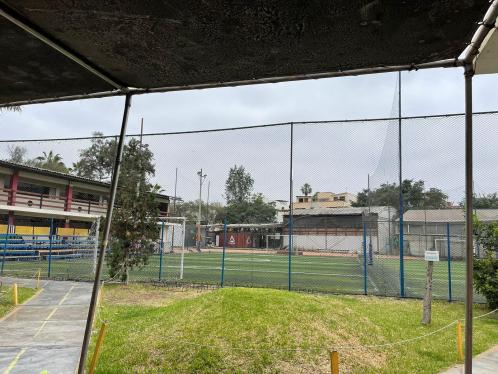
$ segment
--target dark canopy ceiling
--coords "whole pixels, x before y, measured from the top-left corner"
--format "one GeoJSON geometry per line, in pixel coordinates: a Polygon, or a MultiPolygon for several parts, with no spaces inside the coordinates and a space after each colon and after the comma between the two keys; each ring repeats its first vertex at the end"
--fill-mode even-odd
{"type": "MultiPolygon", "coordinates": [[[[273,77],[330,72],[370,67],[420,63],[457,57],[465,47],[489,5],[488,0],[264,0],[257,1],[201,0],[165,0],[159,1],[103,0],[0,0],[1,7],[67,48],[124,87],[151,88],[206,84],[273,77]]],[[[4,18],[0,16],[0,105],[11,102],[108,91],[115,88],[4,18]]]]}

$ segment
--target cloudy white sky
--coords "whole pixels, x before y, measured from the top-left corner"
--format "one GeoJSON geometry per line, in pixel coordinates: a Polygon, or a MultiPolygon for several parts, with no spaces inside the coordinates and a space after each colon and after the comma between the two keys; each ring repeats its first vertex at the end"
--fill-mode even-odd
{"type": "MultiPolygon", "coordinates": [[[[145,133],[232,127],[290,121],[335,120],[390,116],[395,94],[397,74],[379,74],[370,76],[340,78],[137,96],[133,98],[128,133],[139,133],[140,119],[144,117],[145,133]]],[[[146,139],[156,155],[157,179],[167,193],[173,193],[175,167],[179,168],[178,194],[186,199],[194,199],[197,189],[195,171],[203,167],[211,184],[211,200],[223,201],[223,186],[229,166],[243,163],[255,178],[255,190],[273,199],[288,199],[289,128],[273,128],[237,132],[153,138],[146,139]]],[[[305,182],[309,182],[315,191],[356,192],[365,186],[368,173],[375,173],[386,137],[387,123],[343,124],[295,128],[295,191],[305,182]]],[[[116,134],[119,129],[124,101],[123,97],[28,106],[19,113],[1,113],[0,118],[3,139],[87,136],[97,129],[107,135],[116,134]]],[[[461,120],[451,119],[438,122],[417,121],[406,127],[404,145],[406,151],[404,165],[405,177],[425,179],[428,185],[442,188],[457,202],[463,191],[463,124],[461,120]]],[[[402,74],[403,116],[462,112],[464,107],[462,69],[438,69],[429,71],[407,72],[402,74]]],[[[497,124],[494,117],[479,121],[476,133],[476,190],[481,193],[498,190],[496,163],[497,124]]],[[[476,76],[474,82],[474,111],[498,110],[497,89],[498,75],[476,76]]],[[[26,143],[30,156],[37,156],[43,150],[53,150],[60,153],[69,165],[75,160],[78,150],[85,146],[86,142],[65,142],[61,143],[26,143]]],[[[385,171],[378,179],[395,179],[396,162],[395,143],[381,160],[385,171]]],[[[6,144],[0,144],[0,156],[6,155],[6,144]]]]}

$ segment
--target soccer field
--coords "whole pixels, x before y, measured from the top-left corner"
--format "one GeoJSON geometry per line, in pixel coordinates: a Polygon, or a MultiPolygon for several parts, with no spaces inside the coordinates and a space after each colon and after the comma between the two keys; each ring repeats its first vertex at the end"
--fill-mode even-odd
{"type": "MultiPolygon", "coordinates": [[[[363,294],[365,289],[365,272],[367,293],[373,295],[399,296],[399,259],[391,257],[374,256],[373,265],[367,265],[364,272],[363,260],[354,256],[296,256],[291,258],[291,289],[296,290],[351,294],[363,294]]],[[[146,266],[132,270],[130,274],[131,280],[142,282],[158,281],[161,267],[161,281],[171,281],[189,284],[201,284],[220,285],[222,276],[222,254],[218,252],[209,252],[195,253],[189,252],[184,255],[183,279],[180,279],[181,257],[178,253],[163,255],[162,266],[159,255],[154,255],[146,266]]],[[[231,286],[264,287],[287,289],[289,280],[289,258],[285,255],[262,251],[254,251],[250,253],[227,253],[225,257],[224,285],[231,286]]],[[[59,279],[93,280],[93,258],[52,259],[50,277],[59,279]]],[[[407,297],[422,297],[425,289],[426,273],[426,262],[422,259],[405,259],[405,289],[407,297]]],[[[39,269],[43,278],[48,277],[48,261],[6,261],[4,268],[4,275],[30,277],[35,277],[39,269]]],[[[449,299],[448,268],[446,261],[435,263],[433,275],[433,295],[439,299],[449,299]]],[[[452,300],[464,300],[464,262],[452,260],[451,269],[452,300]]],[[[107,268],[104,268],[104,278],[108,277],[107,268]]]]}

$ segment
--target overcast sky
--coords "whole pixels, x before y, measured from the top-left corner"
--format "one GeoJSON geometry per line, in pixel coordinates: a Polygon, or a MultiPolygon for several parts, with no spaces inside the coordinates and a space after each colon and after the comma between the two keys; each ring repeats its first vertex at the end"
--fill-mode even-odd
{"type": "MultiPolygon", "coordinates": [[[[291,121],[332,120],[384,117],[391,116],[398,74],[387,74],[239,87],[135,96],[132,104],[128,133],[139,133],[140,119],[144,117],[145,133],[232,127],[291,121]]],[[[280,127],[232,132],[146,138],[155,154],[157,170],[156,180],[163,186],[165,193],[173,194],[175,167],[179,167],[178,194],[186,199],[195,198],[198,190],[196,170],[203,167],[211,183],[210,200],[222,201],[224,181],[230,165],[243,164],[255,178],[255,192],[261,192],[272,199],[288,199],[289,129],[280,127]]],[[[309,182],[315,191],[357,192],[366,186],[367,173],[374,174],[373,182],[395,181],[397,167],[395,126],[375,122],[366,124],[295,126],[294,168],[295,194],[304,182],[309,182]]],[[[86,136],[97,129],[107,135],[115,134],[119,131],[124,99],[122,97],[28,106],[19,113],[1,113],[0,118],[3,139],[86,136]]],[[[425,179],[428,185],[442,188],[457,202],[463,193],[463,120],[453,119],[436,121],[415,120],[404,128],[404,175],[408,178],[425,179]]],[[[402,73],[403,116],[462,112],[464,108],[463,75],[460,68],[402,73]]],[[[496,148],[498,134],[494,117],[479,119],[476,131],[476,189],[478,193],[495,191],[498,184],[496,148]]],[[[474,111],[498,110],[496,91],[498,76],[488,75],[474,78],[474,111]]],[[[31,157],[39,155],[42,150],[53,150],[61,154],[68,165],[75,161],[78,150],[86,146],[87,142],[60,142],[62,143],[25,144],[31,157]]],[[[7,144],[1,144],[0,155],[5,158],[7,144]]]]}

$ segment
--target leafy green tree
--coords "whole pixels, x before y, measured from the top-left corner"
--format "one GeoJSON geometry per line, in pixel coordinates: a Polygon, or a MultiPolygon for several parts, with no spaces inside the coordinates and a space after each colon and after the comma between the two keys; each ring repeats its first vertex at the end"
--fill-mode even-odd
{"type": "MultiPolygon", "coordinates": [[[[431,188],[426,191],[424,187],[425,184],[423,180],[415,181],[407,179],[403,181],[402,186],[404,199],[405,209],[421,208],[434,209],[446,208],[448,196],[437,188],[431,188]]],[[[352,206],[366,207],[369,203],[369,198],[371,206],[382,206],[389,205],[399,209],[399,186],[395,183],[384,183],[378,188],[371,191],[369,196],[369,191],[365,189],[357,195],[357,202],[352,206]]]]}
{"type": "Polygon", "coordinates": [[[274,203],[265,202],[264,196],[259,193],[253,195],[250,199],[246,201],[229,204],[226,209],[226,216],[229,223],[270,223],[275,222],[277,212],[274,203]]]}
{"type": "Polygon", "coordinates": [[[123,160],[111,229],[111,249],[107,254],[107,261],[111,277],[120,275],[122,281],[128,281],[128,271],[136,267],[141,267],[147,264],[156,247],[156,242],[159,237],[159,229],[157,224],[159,217],[159,208],[156,199],[156,194],[160,191],[160,187],[150,182],[155,173],[155,167],[153,163],[153,155],[146,144],[141,146],[138,140],[132,139],[123,149],[123,160]]]}
{"type": "Polygon", "coordinates": [[[229,223],[265,223],[274,222],[276,217],[276,211],[275,204],[266,202],[263,195],[259,193],[252,195],[254,180],[250,174],[246,171],[244,167],[235,165],[229,172],[225,187],[225,192],[227,203],[225,214],[229,223]]]}
{"type": "Polygon", "coordinates": [[[306,183],[301,187],[301,192],[306,196],[310,195],[312,193],[312,189],[310,185],[311,184],[306,183]]]}
{"type": "Polygon", "coordinates": [[[405,204],[407,209],[412,208],[431,208],[425,204],[424,181],[420,180],[419,181],[407,180],[403,180],[402,184],[402,188],[404,199],[405,204]]]}
{"type": "Polygon", "coordinates": [[[8,149],[9,157],[7,161],[19,164],[25,164],[29,161],[26,157],[27,153],[27,149],[25,147],[19,146],[15,145],[17,146],[9,146],[8,149]]]}
{"type": "Polygon", "coordinates": [[[250,198],[253,188],[254,180],[250,174],[245,170],[244,166],[239,166],[235,165],[234,167],[230,168],[228,177],[225,184],[225,197],[227,201],[227,204],[240,203],[246,201],[250,198]]]}
{"type": "Polygon", "coordinates": [[[443,209],[448,207],[448,195],[443,192],[437,188],[430,188],[429,190],[424,192],[424,206],[431,209],[443,209]]]}
{"type": "Polygon", "coordinates": [[[99,132],[93,132],[93,138],[89,147],[79,151],[79,160],[75,163],[73,163],[73,173],[78,176],[101,181],[109,181],[112,174],[113,164],[117,147],[117,143],[115,139],[102,139],[103,133],[99,132]]]}
{"type": "MultiPolygon", "coordinates": [[[[208,205],[203,200],[201,207],[203,214],[203,219],[211,223],[222,223],[224,219],[225,215],[225,207],[221,203],[217,202],[213,202],[208,205]]],[[[175,215],[178,216],[185,217],[188,222],[196,222],[197,218],[199,203],[198,199],[195,201],[177,202],[175,210],[175,215]]]]}
{"type": "Polygon", "coordinates": [[[483,253],[482,257],[475,257],[473,266],[474,270],[474,285],[477,291],[485,297],[488,304],[491,309],[498,309],[498,260],[497,256],[498,252],[498,225],[495,223],[483,223],[479,221],[474,216],[474,234],[476,239],[476,243],[481,247],[483,253]]]}
{"type": "MultiPolygon", "coordinates": [[[[498,197],[497,193],[491,193],[489,194],[485,194],[474,197],[473,202],[473,207],[477,209],[498,209],[498,197]]],[[[464,202],[462,202],[461,205],[464,206],[464,202]]]]}
{"type": "Polygon", "coordinates": [[[36,167],[64,173],[69,173],[69,170],[64,163],[61,155],[50,150],[49,152],[43,152],[41,156],[36,157],[30,164],[36,167]]]}

